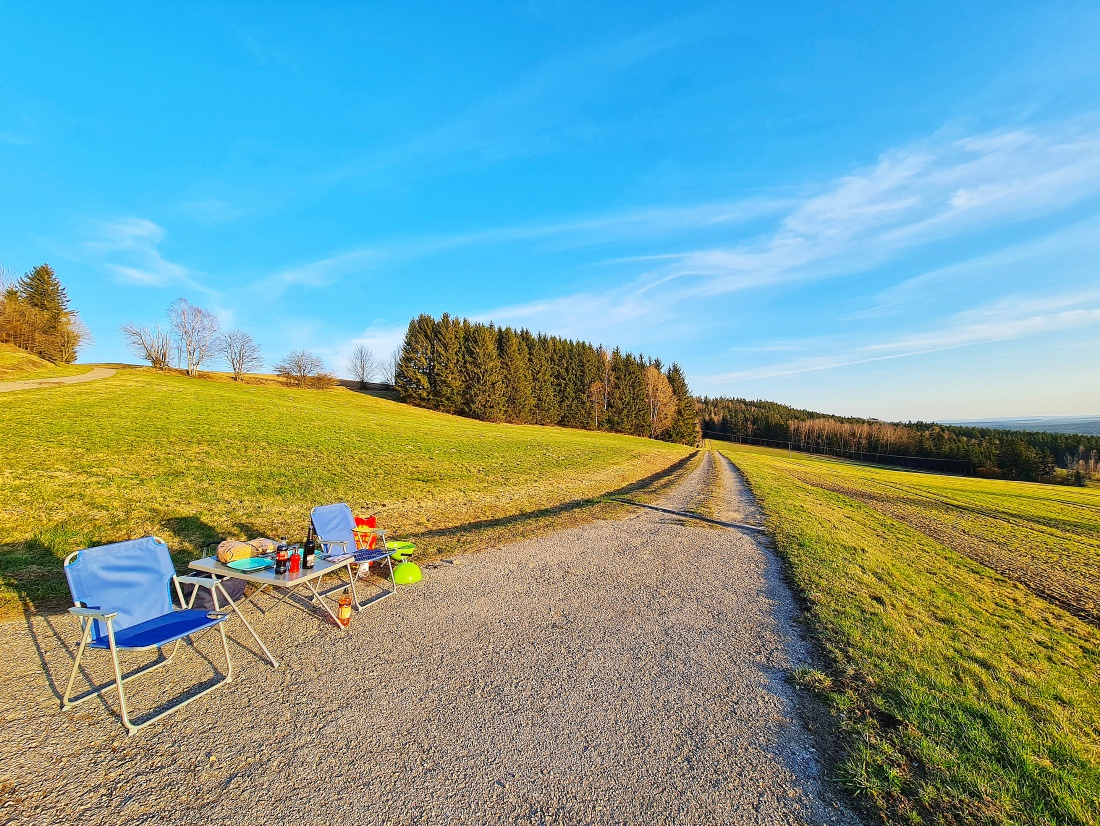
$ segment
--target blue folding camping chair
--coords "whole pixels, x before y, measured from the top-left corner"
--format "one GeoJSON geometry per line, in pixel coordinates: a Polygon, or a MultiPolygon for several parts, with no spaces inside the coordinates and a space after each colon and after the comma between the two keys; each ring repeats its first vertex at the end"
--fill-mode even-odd
{"type": "MultiPolygon", "coordinates": [[[[332,556],[339,556],[346,553],[353,555],[357,569],[353,575],[357,576],[369,570],[369,564],[385,559],[390,569],[391,588],[356,606],[357,609],[366,604],[378,601],[396,592],[396,584],[393,580],[392,559],[386,545],[385,531],[381,529],[374,529],[374,533],[381,536],[381,546],[371,549],[358,549],[355,540],[355,519],[349,506],[345,502],[312,508],[311,519],[318,543],[325,554],[332,556]]],[[[330,593],[344,586],[339,585],[325,593],[330,593]]]]}
{"type": "Polygon", "coordinates": [[[154,536],[79,550],[65,558],[64,569],[74,601],[70,612],[80,619],[82,635],[61,707],[67,709],[117,687],[122,721],[131,735],[144,727],[232,680],[232,666],[224,625],[229,615],[219,610],[218,590],[248,628],[255,635],[217,579],[176,575],[166,544],[154,536]],[[181,640],[216,627],[220,633],[227,666],[225,676],[213,685],[175,704],[141,723],[131,722],[124,689],[124,683],[172,662],[181,640]],[[84,652],[88,647],[110,650],[115,683],[92,687],[91,691],[75,699],[70,698],[84,652]],[[162,659],[123,678],[118,654],[119,650],[146,651],[156,648],[162,659]],[[216,611],[194,610],[184,601],[180,583],[195,585],[190,605],[201,586],[211,590],[216,611]],[[175,610],[169,588],[173,583],[182,608],[175,610]],[[173,646],[166,658],[161,649],[169,644],[173,646]]]}

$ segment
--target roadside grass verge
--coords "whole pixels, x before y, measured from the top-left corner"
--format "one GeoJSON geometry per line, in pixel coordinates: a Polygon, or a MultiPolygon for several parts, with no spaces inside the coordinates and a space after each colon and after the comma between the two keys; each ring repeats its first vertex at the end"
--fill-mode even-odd
{"type": "Polygon", "coordinates": [[[0,342],[0,382],[18,381],[61,377],[84,374],[92,369],[89,365],[63,364],[54,364],[19,348],[0,342]]]}
{"type": "Polygon", "coordinates": [[[0,616],[64,604],[68,594],[59,562],[68,552],[89,545],[152,534],[166,539],[179,566],[198,555],[205,544],[225,537],[276,536],[304,537],[311,506],[346,500],[357,513],[377,513],[380,523],[398,537],[419,539],[428,551],[472,549],[521,530],[519,516],[534,515],[535,519],[581,518],[576,500],[607,508],[597,498],[652,476],[654,485],[693,452],[689,448],[627,436],[545,427],[489,424],[414,408],[348,390],[312,391],[196,379],[126,368],[109,378],[64,388],[8,394],[0,411],[0,487],[5,493],[0,515],[0,616]],[[468,536],[454,530],[468,525],[480,530],[468,536]]]}
{"type": "MultiPolygon", "coordinates": [[[[807,620],[832,667],[794,676],[830,704],[846,740],[847,757],[839,768],[841,781],[886,823],[1100,824],[1100,630],[1040,595],[1028,578],[1032,534],[1049,538],[1034,544],[1034,559],[1042,562],[1052,554],[1073,562],[1072,577],[1090,577],[1100,525],[1098,492],[894,471],[735,445],[715,445],[741,469],[763,508],[792,582],[804,603],[807,620]],[[1005,543],[1016,562],[1015,579],[1008,579],[970,556],[962,543],[965,538],[1005,543]],[[953,548],[938,532],[945,521],[951,522],[953,548]],[[975,507],[970,513],[944,503],[975,507]]],[[[1082,583],[1095,594],[1096,579],[1082,583]]]]}

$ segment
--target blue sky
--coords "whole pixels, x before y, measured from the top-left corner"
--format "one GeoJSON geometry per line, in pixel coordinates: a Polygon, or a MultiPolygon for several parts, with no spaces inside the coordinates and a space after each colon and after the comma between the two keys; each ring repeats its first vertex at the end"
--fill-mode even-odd
{"type": "Polygon", "coordinates": [[[54,266],[96,339],[82,361],[130,360],[117,329],[125,322],[157,323],[177,295],[218,312],[225,326],[250,330],[272,364],[293,348],[310,348],[341,373],[349,350],[362,341],[382,355],[397,347],[408,320],[419,312],[456,314],[614,345],[681,363],[697,393],[765,398],[831,412],[897,419],[1100,414],[1100,6],[1094,3],[918,3],[658,4],[524,3],[491,5],[220,4],[0,4],[0,260],[15,276],[46,260],[54,266]]]}

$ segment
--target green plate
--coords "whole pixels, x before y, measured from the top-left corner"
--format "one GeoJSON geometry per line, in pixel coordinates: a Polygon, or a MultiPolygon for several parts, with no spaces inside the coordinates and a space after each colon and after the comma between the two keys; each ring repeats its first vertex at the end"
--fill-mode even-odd
{"type": "Polygon", "coordinates": [[[252,572],[272,567],[274,563],[270,559],[256,558],[245,558],[226,563],[227,567],[243,572],[252,572]]]}

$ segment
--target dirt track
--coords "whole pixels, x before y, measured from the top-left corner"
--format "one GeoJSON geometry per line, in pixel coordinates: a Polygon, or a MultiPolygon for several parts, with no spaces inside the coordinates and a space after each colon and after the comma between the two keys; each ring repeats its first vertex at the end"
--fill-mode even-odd
{"type": "Polygon", "coordinates": [[[85,373],[79,375],[6,382],[0,382],[0,392],[9,392],[13,391],[74,384],[86,382],[110,377],[117,371],[113,368],[96,367],[85,373]]]}

